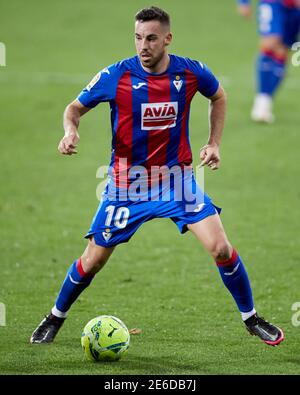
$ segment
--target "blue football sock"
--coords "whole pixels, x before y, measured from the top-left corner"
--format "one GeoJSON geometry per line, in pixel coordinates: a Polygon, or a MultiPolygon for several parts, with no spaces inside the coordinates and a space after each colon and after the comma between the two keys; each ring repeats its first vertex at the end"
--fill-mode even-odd
{"type": "Polygon", "coordinates": [[[286,61],[283,59],[277,59],[273,54],[269,53],[261,53],[258,58],[257,63],[257,92],[266,94],[270,96],[274,95],[285,75],[286,61]]]}
{"type": "Polygon", "coordinates": [[[254,308],[253,298],[249,280],[246,270],[241,259],[235,250],[233,250],[232,256],[229,260],[221,262],[216,262],[222,279],[224,284],[227,288],[233,297],[241,313],[246,313],[252,311],[254,308]]]}
{"type": "Polygon", "coordinates": [[[68,272],[66,276],[56,301],[55,306],[52,310],[52,313],[61,317],[65,317],[66,313],[74,302],[85,288],[88,287],[95,275],[91,275],[84,273],[81,264],[81,258],[73,263],[68,272]]]}

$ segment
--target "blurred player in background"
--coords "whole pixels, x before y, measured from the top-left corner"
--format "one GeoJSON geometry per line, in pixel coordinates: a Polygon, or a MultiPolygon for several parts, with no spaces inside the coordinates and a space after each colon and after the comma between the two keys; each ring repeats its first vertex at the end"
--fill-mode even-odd
{"type": "Polygon", "coordinates": [[[95,274],[104,266],[116,246],[128,241],[144,222],[157,218],[170,218],[183,234],[189,229],[204,246],[216,262],[222,279],[237,305],[247,329],[267,344],[275,346],[284,339],[282,330],[258,316],[254,307],[252,293],[247,273],[241,258],[228,240],[219,217],[219,210],[197,184],[192,171],[192,155],[188,134],[190,104],[197,91],[210,100],[209,142],[201,149],[200,156],[203,164],[214,170],[220,166],[219,148],[225,119],[226,101],[224,90],[207,66],[198,61],[169,54],[167,49],[172,40],[169,14],[156,7],[140,10],[135,17],[135,40],[137,55],[103,69],[66,109],[64,115],[65,135],[60,142],[58,149],[64,155],[76,154],[76,147],[79,140],[78,129],[81,116],[102,102],[110,102],[113,139],[110,177],[90,229],[86,236],[88,244],[81,257],[72,264],[67,274],[52,310],[31,335],[31,343],[49,343],[53,341],[71,306],[85,288],[89,286],[95,274]],[[149,180],[147,176],[158,167],[172,171],[173,175],[182,177],[177,187],[174,179],[166,190],[149,180]],[[139,193],[133,189],[133,169],[146,174],[139,193]],[[151,199],[145,191],[142,199],[136,199],[143,188],[150,185],[151,199]],[[181,191],[182,186],[185,193],[178,200],[175,195],[181,191]],[[187,199],[194,194],[195,200],[187,199]]]}
{"type": "MultiPolygon", "coordinates": [[[[251,113],[251,117],[254,121],[270,123],[274,122],[274,117],[272,109],[273,105],[273,98],[285,75],[288,58],[288,52],[293,43],[297,41],[300,28],[300,0],[260,0],[258,3],[257,15],[258,19],[258,30],[260,35],[259,54],[256,67],[257,91],[253,106],[251,113]]],[[[242,16],[247,17],[251,16],[251,0],[238,0],[238,11],[242,16]]]]}

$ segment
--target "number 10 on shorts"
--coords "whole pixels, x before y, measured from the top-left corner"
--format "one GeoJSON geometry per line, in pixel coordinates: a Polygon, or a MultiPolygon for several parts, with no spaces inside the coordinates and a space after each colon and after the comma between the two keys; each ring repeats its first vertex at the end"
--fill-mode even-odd
{"type": "Polygon", "coordinates": [[[112,205],[110,205],[104,210],[107,214],[105,225],[107,227],[111,226],[112,221],[115,226],[120,229],[124,229],[126,227],[129,217],[130,212],[128,208],[126,207],[120,207],[116,209],[116,207],[112,205]]]}

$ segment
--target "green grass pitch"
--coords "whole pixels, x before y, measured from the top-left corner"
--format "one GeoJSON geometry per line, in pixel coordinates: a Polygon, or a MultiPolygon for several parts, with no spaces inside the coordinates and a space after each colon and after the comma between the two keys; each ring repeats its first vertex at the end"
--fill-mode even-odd
{"type": "MultiPolygon", "coordinates": [[[[86,243],[82,238],[89,226],[98,204],[95,193],[98,182],[95,176],[98,166],[108,164],[110,153],[110,131],[108,105],[99,106],[81,121],[79,154],[73,157],[59,156],[56,146],[63,133],[62,112],[99,69],[134,53],[133,14],[150,3],[143,1],[54,0],[50,2],[12,0],[1,3],[0,22],[0,41],[6,44],[8,66],[0,68],[0,122],[1,144],[0,247],[1,255],[0,300],[6,307],[6,326],[0,326],[0,374],[300,374],[299,342],[300,328],[292,325],[292,304],[300,300],[299,188],[299,68],[290,66],[287,78],[275,101],[276,123],[271,126],[254,125],[248,118],[254,90],[253,67],[257,44],[255,20],[243,21],[236,14],[235,1],[197,0],[180,1],[162,0],[155,3],[170,12],[173,22],[174,41],[169,52],[201,60],[208,64],[223,83],[228,95],[228,116],[222,144],[222,167],[217,173],[206,170],[206,190],[218,205],[223,207],[222,219],[230,240],[243,257],[252,283],[256,307],[260,314],[285,329],[286,339],[278,348],[269,347],[246,332],[234,303],[221,281],[215,264],[191,234],[181,236],[170,220],[158,220],[145,224],[128,243],[118,247],[107,265],[73,307],[66,323],[53,344],[46,346],[29,345],[29,337],[35,327],[52,306],[67,269],[83,250],[86,243]],[[101,314],[116,315],[130,327],[140,327],[144,333],[132,338],[127,356],[117,364],[86,362],[80,345],[81,330],[90,319],[101,314]]],[[[192,105],[190,132],[195,164],[198,164],[198,151],[207,140],[207,102],[198,95],[192,105]]]]}

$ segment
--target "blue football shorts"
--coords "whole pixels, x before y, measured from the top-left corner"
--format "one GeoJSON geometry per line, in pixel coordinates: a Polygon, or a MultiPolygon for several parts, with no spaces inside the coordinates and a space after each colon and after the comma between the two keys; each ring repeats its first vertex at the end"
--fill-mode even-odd
{"type": "Polygon", "coordinates": [[[202,220],[207,217],[221,212],[221,209],[213,204],[209,196],[202,192],[193,175],[184,180],[184,186],[179,194],[174,184],[165,188],[161,185],[146,192],[136,191],[128,196],[128,188],[116,188],[114,182],[109,180],[102,194],[102,198],[89,230],[85,237],[86,238],[93,236],[96,244],[105,247],[111,247],[123,243],[128,242],[137,230],[143,223],[156,218],[170,218],[177,226],[180,232],[184,233],[188,230],[186,225],[195,223],[202,220]]]}
{"type": "Polygon", "coordinates": [[[277,35],[281,37],[282,41],[286,46],[291,47],[294,42],[297,42],[300,29],[300,10],[286,7],[279,3],[272,3],[265,1],[260,1],[258,8],[258,29],[261,36],[277,35]]]}

